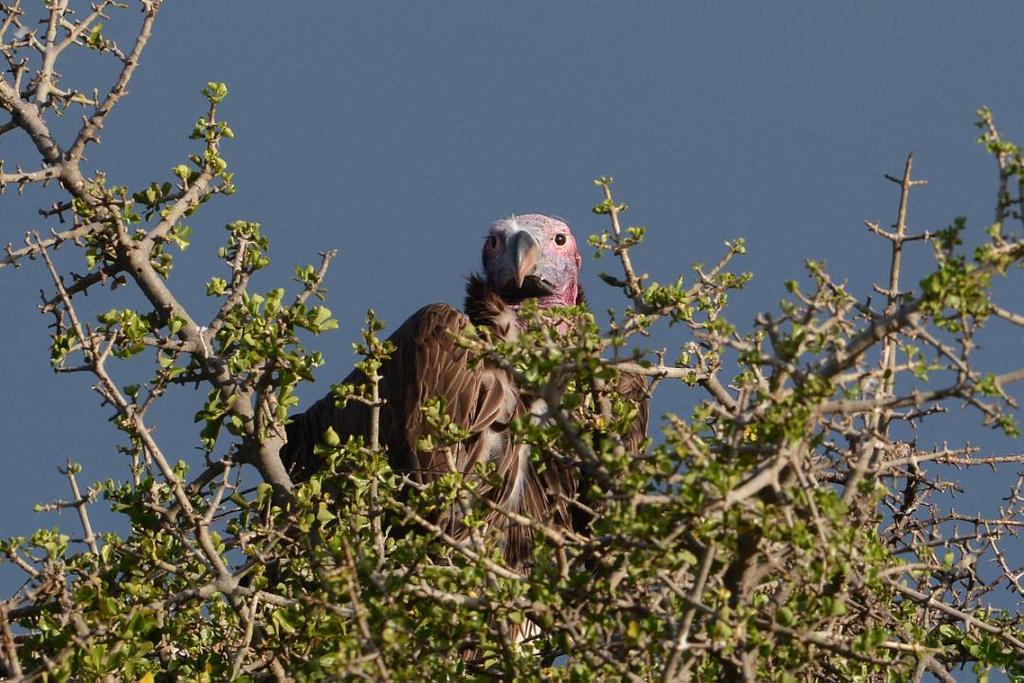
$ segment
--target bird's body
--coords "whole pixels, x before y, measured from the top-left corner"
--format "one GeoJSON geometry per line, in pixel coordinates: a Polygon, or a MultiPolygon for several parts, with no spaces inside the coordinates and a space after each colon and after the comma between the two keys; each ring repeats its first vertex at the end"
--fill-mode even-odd
{"type": "MultiPolygon", "coordinates": [[[[471,352],[457,342],[469,324],[486,329],[496,338],[512,340],[521,332],[520,305],[525,299],[536,298],[541,307],[583,303],[578,277],[581,259],[566,223],[546,216],[530,215],[497,222],[486,239],[483,256],[484,275],[469,277],[464,313],[444,303],[422,307],[389,337],[395,350],[381,366],[379,436],[393,470],[425,485],[452,469],[470,476],[478,463],[495,463],[499,483],[476,481],[476,495],[491,502],[486,527],[500,544],[509,566],[522,567],[529,561],[532,527],[511,522],[507,513],[527,516],[560,529],[572,526],[570,503],[576,496],[579,477],[571,466],[548,459],[540,469],[532,462],[529,448],[512,434],[512,421],[533,414],[535,419],[545,419],[543,404],[520,391],[509,371],[486,362],[472,363],[471,352]],[[419,444],[428,433],[422,408],[434,398],[442,398],[451,420],[470,435],[447,451],[423,451],[419,444]]],[[[313,447],[330,427],[342,438],[369,433],[371,410],[363,403],[351,401],[340,409],[331,393],[287,425],[288,442],[280,454],[293,479],[307,479],[317,468],[313,447]]],[[[438,522],[446,532],[458,537],[465,534],[454,509],[438,522]]],[[[646,429],[646,406],[643,381],[634,377],[633,392],[642,403],[641,429],[646,429]]],[[[366,382],[358,370],[345,383],[366,382]]]]}

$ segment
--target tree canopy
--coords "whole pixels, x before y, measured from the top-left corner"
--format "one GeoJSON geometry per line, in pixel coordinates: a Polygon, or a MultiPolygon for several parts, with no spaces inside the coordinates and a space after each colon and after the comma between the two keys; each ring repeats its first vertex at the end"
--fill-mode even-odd
{"type": "MultiPolygon", "coordinates": [[[[987,368],[976,360],[978,335],[987,324],[1024,325],[1017,298],[996,282],[1018,284],[1024,255],[1024,157],[984,108],[976,113],[980,144],[994,159],[992,223],[976,228],[960,217],[944,228],[914,233],[908,226],[909,197],[920,183],[911,156],[897,178],[893,225],[870,224],[885,262],[874,297],[857,298],[822,263],[807,261],[805,280],[788,280],[779,307],[746,324],[728,318],[730,295],[751,279],[736,267],[747,247],[740,237],[677,279],[658,283],[645,275],[631,249],[658,232],[631,225],[609,177],[597,179],[594,211],[608,222],[588,245],[615,270],[601,278],[623,295],[619,309],[600,316],[581,308],[531,311],[531,326],[511,342],[469,332],[461,341],[480,361],[503,367],[547,401],[551,421],[514,424],[516,437],[585,471],[594,484],[573,504],[592,518],[585,534],[510,515],[509,523],[532,526],[536,537],[529,573],[511,569],[485,538],[454,539],[433,521],[437,512],[468,499],[467,526],[492,513],[472,483],[494,475],[484,464],[472,479],[454,472],[420,488],[392,470],[376,439],[323,434],[321,473],[296,486],[278,458],[288,417],[299,408],[295,392],[324,361],[308,340],[339,325],[324,303],[323,279],[335,253],[295,268],[293,281],[258,290],[258,273],[269,265],[273,227],[242,219],[228,223],[219,253],[224,269],[205,283],[218,312],[202,321],[181,293],[173,270],[207,204],[236,193],[225,147],[235,133],[219,113],[228,85],[207,82],[189,138],[194,150],[160,177],[117,186],[84,158],[124,96],[159,16],[161,1],[76,3],[53,0],[42,8],[0,4],[2,136],[22,136],[35,149],[32,158],[4,159],[0,187],[11,192],[42,185],[54,199],[39,211],[52,228],[8,245],[0,267],[37,262],[52,278],[40,310],[51,323],[50,361],[57,372],[87,374],[119,435],[124,477],[83,487],[81,465],[66,466],[72,498],[52,505],[77,510],[82,534],[55,528],[0,542],[0,557],[24,571],[26,584],[0,604],[0,675],[9,680],[443,678],[694,680],[920,680],[925,673],[947,681],[959,667],[1024,676],[1024,634],[1020,628],[1021,559],[1008,549],[1024,520],[1023,480],[1017,474],[996,517],[960,513],[951,504],[964,468],[999,467],[1011,472],[1021,455],[976,453],[951,433],[946,449],[920,449],[906,427],[941,419],[945,406],[967,406],[983,424],[1017,437],[1011,384],[1024,379],[1024,368],[987,368]],[[622,371],[650,378],[650,391],[679,382],[701,397],[693,410],[666,413],[639,456],[622,447],[632,409],[607,388],[622,371]],[[204,458],[173,463],[151,421],[153,408],[180,385],[204,389],[195,417],[204,458]],[[57,66],[90,51],[118,67],[113,84],[66,85],[57,66]],[[138,294],[138,304],[84,316],[81,297],[101,299],[122,286],[138,294]],[[127,534],[96,533],[88,510],[104,503],[129,520],[127,534]],[[930,275],[908,282],[901,264],[911,248],[934,256],[930,275]],[[676,343],[668,351],[645,348],[646,333],[668,326],[676,343]],[[133,39],[123,45],[104,32],[111,21],[135,22],[133,39]],[[537,635],[517,643],[508,627],[528,622],[537,635]]],[[[337,400],[375,402],[379,366],[391,350],[371,309],[357,350],[367,383],[335,386],[337,400]]],[[[445,449],[465,436],[437,402],[426,411],[432,448],[445,449]]]]}

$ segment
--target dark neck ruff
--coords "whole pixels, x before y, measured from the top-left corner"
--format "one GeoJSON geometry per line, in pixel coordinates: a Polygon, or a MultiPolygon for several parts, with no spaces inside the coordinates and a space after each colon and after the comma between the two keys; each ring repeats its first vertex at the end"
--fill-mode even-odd
{"type": "MultiPolygon", "coordinates": [[[[467,282],[464,309],[471,321],[476,325],[494,326],[499,319],[510,311],[518,318],[518,312],[523,300],[509,302],[502,298],[487,282],[484,278],[474,274],[468,277],[467,282]]],[[[568,305],[555,295],[539,298],[539,303],[542,308],[554,306],[568,305]]],[[[577,285],[577,293],[573,305],[586,305],[586,299],[581,286],[577,285]]]]}

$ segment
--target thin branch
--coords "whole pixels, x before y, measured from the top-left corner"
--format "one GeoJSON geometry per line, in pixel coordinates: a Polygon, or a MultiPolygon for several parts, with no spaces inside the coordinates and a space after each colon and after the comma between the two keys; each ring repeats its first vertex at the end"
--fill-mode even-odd
{"type": "Polygon", "coordinates": [[[75,475],[75,471],[72,463],[68,461],[66,468],[62,471],[68,478],[73,495],[74,505],[79,516],[80,521],[83,528],[84,535],[83,540],[94,555],[99,555],[99,550],[97,546],[96,539],[88,514],[87,506],[92,500],[88,497],[82,497],[75,475]]]}
{"type": "Polygon", "coordinates": [[[7,673],[15,680],[20,680],[23,674],[16,647],[10,628],[7,613],[7,606],[5,602],[0,602],[0,652],[3,656],[3,663],[7,673]]]}
{"type": "Polygon", "coordinates": [[[3,249],[4,253],[0,257],[0,268],[8,266],[18,266],[19,261],[27,257],[31,258],[39,254],[41,249],[59,248],[66,241],[76,241],[84,237],[93,231],[103,227],[103,223],[93,222],[78,226],[70,230],[59,232],[51,232],[51,236],[45,240],[35,241],[37,236],[33,235],[26,235],[26,246],[16,250],[9,244],[3,249]]]}
{"type": "Polygon", "coordinates": [[[144,18],[131,51],[126,58],[122,69],[115,83],[107,94],[104,100],[82,128],[67,153],[68,160],[74,162],[80,160],[87,144],[97,139],[99,130],[103,127],[106,118],[127,91],[127,86],[132,77],[151,35],[152,27],[163,0],[148,0],[144,4],[144,18]]]}

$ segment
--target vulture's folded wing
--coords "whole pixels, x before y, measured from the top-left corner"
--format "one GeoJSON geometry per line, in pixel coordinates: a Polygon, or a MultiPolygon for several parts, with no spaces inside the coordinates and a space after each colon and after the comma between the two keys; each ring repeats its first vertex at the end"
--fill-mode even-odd
{"type": "MultiPolygon", "coordinates": [[[[494,459],[502,464],[513,451],[508,426],[519,407],[517,393],[507,372],[480,363],[472,364],[469,352],[458,344],[458,338],[469,323],[467,316],[444,303],[423,307],[389,337],[396,350],[381,366],[380,396],[384,402],[380,414],[380,441],[387,449],[392,468],[425,483],[449,470],[448,456],[442,451],[420,451],[419,442],[431,433],[422,410],[429,400],[441,398],[452,421],[471,435],[449,451],[459,472],[469,472],[478,461],[494,459]]],[[[304,480],[319,468],[312,450],[330,426],[344,440],[352,436],[368,437],[370,410],[363,402],[351,401],[339,409],[335,395],[329,394],[287,425],[288,442],[281,450],[282,460],[295,480],[304,480]]],[[[343,382],[357,385],[367,381],[362,372],[354,371],[343,382]]]]}
{"type": "Polygon", "coordinates": [[[458,340],[470,323],[466,315],[447,305],[435,304],[422,309],[409,319],[391,338],[397,349],[382,371],[381,394],[388,402],[382,414],[382,436],[389,449],[393,467],[415,474],[421,481],[429,481],[449,470],[449,454],[457,471],[468,473],[480,462],[497,461],[500,469],[512,455],[510,423],[520,407],[518,394],[508,373],[483,363],[474,363],[468,350],[462,347],[458,340]],[[468,437],[445,453],[443,449],[431,452],[420,449],[418,442],[432,430],[425,420],[423,407],[432,399],[442,399],[448,415],[456,425],[469,433],[468,437]]]}
{"type": "Polygon", "coordinates": [[[627,452],[633,454],[639,454],[647,437],[647,433],[649,417],[649,385],[645,377],[621,371],[615,381],[615,391],[621,399],[637,410],[637,414],[630,424],[623,437],[623,444],[627,452]]]}

